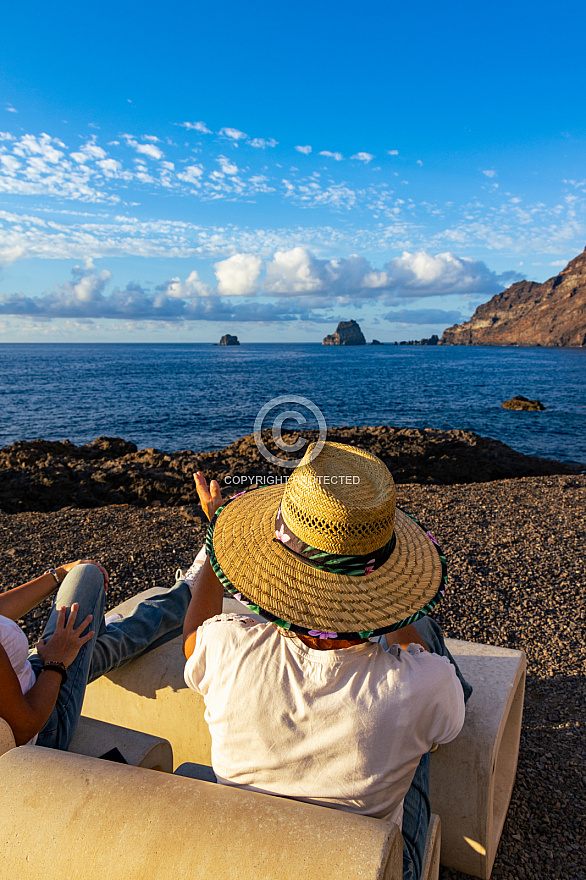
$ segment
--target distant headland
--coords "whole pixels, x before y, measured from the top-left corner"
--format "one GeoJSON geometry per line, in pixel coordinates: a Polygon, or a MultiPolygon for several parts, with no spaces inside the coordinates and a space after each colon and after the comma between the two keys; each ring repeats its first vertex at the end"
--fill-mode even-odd
{"type": "Polygon", "coordinates": [[[478,307],[470,320],[445,330],[440,340],[441,345],[534,346],[586,347],[586,249],[574,259],[557,275],[542,283],[526,281],[517,282],[484,304],[478,307]]]}

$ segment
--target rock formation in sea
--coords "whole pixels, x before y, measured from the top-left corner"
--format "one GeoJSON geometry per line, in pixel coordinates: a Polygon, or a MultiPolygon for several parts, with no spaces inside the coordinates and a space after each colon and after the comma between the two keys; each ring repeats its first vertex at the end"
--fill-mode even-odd
{"type": "Polygon", "coordinates": [[[362,345],[366,344],[365,338],[358,324],[354,319],[346,322],[340,322],[334,334],[328,335],[323,339],[323,345],[362,345]]]}
{"type": "Polygon", "coordinates": [[[237,336],[228,334],[222,336],[219,344],[225,346],[231,346],[240,344],[237,336]]]}
{"type": "Polygon", "coordinates": [[[586,346],[586,250],[573,260],[556,276],[543,283],[524,281],[518,282],[479,307],[468,322],[445,329],[440,344],[464,345],[519,346],[552,346],[575,347],[586,346]]]}
{"type": "Polygon", "coordinates": [[[538,400],[529,399],[521,395],[516,395],[516,396],[502,403],[502,407],[509,410],[528,411],[542,411],[547,408],[538,400]]]}

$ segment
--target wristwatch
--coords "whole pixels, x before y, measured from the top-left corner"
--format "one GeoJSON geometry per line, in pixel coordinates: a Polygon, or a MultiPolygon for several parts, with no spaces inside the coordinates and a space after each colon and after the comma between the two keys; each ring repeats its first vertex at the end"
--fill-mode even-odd
{"type": "Polygon", "coordinates": [[[51,574],[55,580],[58,586],[60,586],[61,582],[54,567],[52,567],[45,571],[44,574],[51,574]]]}

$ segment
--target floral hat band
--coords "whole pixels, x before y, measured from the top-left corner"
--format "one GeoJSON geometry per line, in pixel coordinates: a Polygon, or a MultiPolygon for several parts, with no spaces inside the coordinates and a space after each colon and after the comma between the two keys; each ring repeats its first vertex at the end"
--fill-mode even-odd
{"type": "Polygon", "coordinates": [[[396,537],[394,532],[389,540],[380,548],[365,554],[346,555],[324,552],[303,541],[285,524],[280,505],[275,518],[275,536],[273,540],[279,542],[288,551],[308,565],[325,572],[355,577],[363,576],[371,573],[381,567],[388,560],[396,546],[396,537]]]}

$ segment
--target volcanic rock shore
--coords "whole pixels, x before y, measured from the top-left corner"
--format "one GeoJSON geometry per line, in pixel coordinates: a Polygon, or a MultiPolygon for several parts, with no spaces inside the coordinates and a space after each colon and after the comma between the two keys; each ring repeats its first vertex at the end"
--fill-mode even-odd
{"type": "MultiPolygon", "coordinates": [[[[192,515],[201,516],[192,476],[197,469],[204,471],[208,479],[216,478],[226,490],[233,492],[256,483],[288,476],[291,469],[271,464],[259,452],[253,435],[247,435],[221,450],[206,452],[181,451],[170,454],[153,449],[138,450],[134,444],[119,438],[101,438],[80,447],[68,442],[39,440],[17,442],[0,450],[0,509],[10,513],[26,511],[53,511],[64,507],[93,508],[115,504],[128,504],[140,507],[152,505],[183,508],[192,515]]],[[[513,477],[581,473],[585,466],[523,455],[500,442],[461,430],[445,431],[378,427],[345,427],[328,429],[328,440],[364,447],[378,456],[387,464],[396,482],[443,485],[488,481],[513,477]]],[[[276,457],[284,456],[275,445],[270,431],[265,431],[262,440],[276,457]]],[[[296,435],[285,435],[286,442],[293,443],[296,435]]],[[[317,439],[317,432],[307,432],[308,439],[317,439]]]]}
{"type": "MultiPolygon", "coordinates": [[[[436,614],[448,636],[524,649],[528,658],[528,676],[517,779],[491,880],[582,880],[586,877],[583,818],[586,809],[583,775],[585,680],[585,596],[584,549],[586,541],[586,475],[554,475],[445,486],[406,484],[397,486],[399,506],[418,517],[437,537],[449,561],[450,587],[436,614]]],[[[176,567],[188,567],[204,539],[205,525],[179,507],[111,505],[93,509],[63,509],[53,512],[0,513],[0,591],[32,578],[54,564],[84,556],[104,562],[111,575],[108,609],[143,588],[171,585],[176,567]]],[[[32,644],[39,637],[49,606],[48,600],[41,609],[31,612],[21,622],[32,644]]],[[[467,880],[460,873],[442,868],[440,880],[467,880]]]]}

